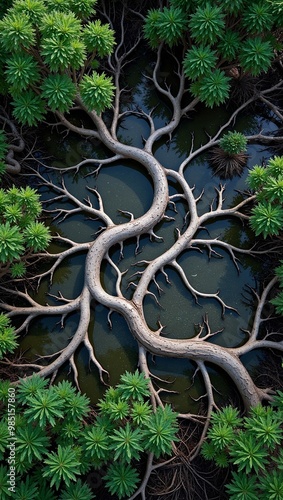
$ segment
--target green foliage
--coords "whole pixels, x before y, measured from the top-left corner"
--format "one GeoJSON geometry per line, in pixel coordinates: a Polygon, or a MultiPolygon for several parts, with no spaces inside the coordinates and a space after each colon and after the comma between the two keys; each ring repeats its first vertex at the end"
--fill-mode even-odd
{"type": "Polygon", "coordinates": [[[40,214],[42,209],[39,199],[40,196],[36,190],[28,186],[19,188],[14,186],[6,190],[0,188],[0,266],[5,264],[5,271],[7,274],[9,268],[13,278],[18,278],[24,276],[26,267],[24,261],[25,257],[28,253],[41,251],[47,248],[51,238],[49,229],[43,223],[38,221],[37,218],[40,214]]]}
{"type": "Polygon", "coordinates": [[[283,455],[282,451],[283,437],[283,393],[278,391],[271,406],[267,407],[259,405],[251,409],[249,416],[239,418],[239,413],[231,407],[224,408],[220,411],[213,414],[210,428],[207,435],[207,440],[202,447],[202,454],[206,459],[214,461],[217,465],[230,466],[231,470],[230,482],[225,486],[231,500],[253,500],[257,499],[266,500],[283,498],[283,472],[283,455]],[[231,436],[228,438],[229,431],[231,436]]]}
{"type": "Polygon", "coordinates": [[[246,152],[247,140],[243,133],[230,131],[224,135],[219,141],[219,145],[227,154],[232,155],[236,155],[240,153],[246,152]]]}
{"type": "Polygon", "coordinates": [[[184,14],[180,8],[176,7],[176,8],[172,7],[168,8],[164,7],[163,11],[159,11],[158,24],[158,34],[159,38],[163,40],[171,47],[176,44],[182,35],[185,30],[187,26],[187,20],[184,16],[184,14]]]}
{"type": "Polygon", "coordinates": [[[144,31],[144,36],[153,49],[158,48],[162,41],[170,47],[178,44],[184,47],[188,47],[183,63],[183,71],[189,82],[191,92],[209,107],[216,106],[226,101],[229,96],[229,84],[227,78],[227,68],[235,67],[239,69],[242,75],[246,73],[255,76],[268,70],[274,59],[274,49],[281,51],[282,43],[276,39],[276,32],[277,26],[282,26],[283,10],[276,2],[263,0],[251,3],[246,0],[223,0],[215,2],[207,0],[196,1],[176,0],[170,0],[169,7],[149,10],[145,20],[144,31]],[[281,17],[281,24],[277,20],[281,17]]]}
{"type": "Polygon", "coordinates": [[[35,40],[35,31],[31,24],[28,16],[23,14],[15,13],[11,12],[6,15],[0,23],[1,35],[0,39],[0,43],[3,49],[9,53],[19,52],[23,49],[29,49],[35,40]]]}
{"type": "Polygon", "coordinates": [[[217,59],[215,50],[211,50],[209,46],[199,45],[201,46],[192,46],[192,48],[186,52],[184,63],[184,71],[187,77],[188,77],[192,80],[195,80],[209,72],[212,68],[216,66],[217,59]]]}
{"type": "Polygon", "coordinates": [[[107,108],[111,106],[115,88],[112,82],[111,78],[106,76],[105,73],[100,74],[94,71],[91,76],[85,75],[84,76],[80,85],[80,91],[83,102],[88,109],[94,110],[99,114],[107,108]]]}
{"type": "Polygon", "coordinates": [[[41,97],[31,90],[27,90],[21,94],[14,95],[14,99],[12,103],[14,107],[13,114],[18,121],[22,123],[26,123],[30,126],[32,126],[43,119],[45,112],[45,107],[41,97]]]}
{"type": "Polygon", "coordinates": [[[191,17],[189,24],[190,29],[192,38],[198,43],[214,44],[219,36],[221,36],[224,31],[225,25],[224,19],[224,15],[220,7],[218,7],[207,2],[205,7],[198,7],[195,13],[191,17]]]}
{"type": "Polygon", "coordinates": [[[259,37],[248,39],[242,43],[239,55],[239,60],[244,70],[254,76],[258,75],[262,72],[267,71],[271,64],[273,57],[273,52],[272,47],[269,41],[264,41],[259,37]]]}
{"type": "Polygon", "coordinates": [[[27,399],[31,396],[36,396],[37,392],[42,390],[42,389],[46,388],[47,384],[47,380],[44,379],[35,374],[32,375],[32,376],[26,379],[22,379],[21,382],[18,387],[17,392],[17,398],[19,402],[24,403],[25,403],[27,399]]]}
{"type": "MultiPolygon", "coordinates": [[[[90,489],[87,484],[83,484],[81,480],[79,479],[78,479],[75,485],[71,484],[63,490],[59,500],[92,500],[94,497],[90,489]]],[[[41,498],[46,498],[42,496],[41,498]]]]}
{"type": "Polygon", "coordinates": [[[26,426],[18,429],[17,434],[17,451],[20,455],[20,460],[26,460],[31,463],[35,458],[41,461],[43,454],[46,453],[49,440],[42,429],[39,427],[34,427],[31,423],[26,426]]]}
{"type": "Polygon", "coordinates": [[[13,352],[17,346],[18,345],[17,341],[17,337],[15,333],[15,329],[12,325],[11,327],[11,322],[9,318],[4,314],[0,312],[0,360],[4,355],[9,352],[13,352]]]}
{"type": "Polygon", "coordinates": [[[152,48],[157,48],[160,42],[160,39],[158,31],[158,27],[159,21],[160,11],[156,9],[150,9],[147,14],[147,16],[145,20],[144,29],[144,36],[146,40],[148,40],[149,43],[152,48]]]}
{"type": "Polygon", "coordinates": [[[32,126],[43,119],[47,111],[69,112],[82,88],[84,104],[100,113],[111,106],[114,88],[111,78],[91,71],[94,58],[107,56],[112,52],[114,45],[114,33],[110,26],[92,18],[95,13],[94,7],[97,0],[16,0],[0,22],[0,46],[5,54],[4,76],[8,93],[12,96],[14,109],[13,114],[20,123],[32,126]]]}
{"type": "Polygon", "coordinates": [[[39,22],[41,17],[44,12],[44,7],[41,1],[39,0],[15,0],[13,5],[13,9],[15,13],[22,15],[27,15],[27,16],[32,23],[37,23],[39,22]]]}
{"type": "Polygon", "coordinates": [[[51,238],[48,228],[41,222],[36,221],[30,223],[26,228],[23,233],[24,233],[25,240],[27,247],[31,249],[36,252],[43,250],[47,247],[49,242],[51,238]]]}
{"type": "Polygon", "coordinates": [[[42,95],[47,101],[49,107],[53,112],[57,109],[61,112],[66,112],[72,107],[76,91],[75,85],[73,83],[70,77],[64,74],[50,74],[44,81],[42,85],[42,95]]]}
{"type": "Polygon", "coordinates": [[[201,102],[204,102],[208,107],[212,107],[217,106],[221,104],[226,100],[229,95],[229,79],[222,70],[218,69],[206,73],[204,77],[200,79],[196,82],[191,85],[191,90],[192,94],[199,98],[201,102]]]}
{"type": "Polygon", "coordinates": [[[112,495],[117,494],[119,499],[123,498],[128,498],[134,491],[139,480],[137,471],[129,465],[122,463],[115,463],[110,466],[106,475],[105,476],[106,484],[109,490],[112,495]]]}
{"type": "Polygon", "coordinates": [[[259,191],[264,185],[268,177],[267,169],[261,166],[255,165],[249,173],[247,180],[249,186],[252,190],[259,191]]]}
{"type": "MultiPolygon", "coordinates": [[[[150,396],[147,379],[137,371],[133,373],[126,372],[121,378],[120,383],[114,388],[109,386],[98,406],[99,410],[96,417],[86,396],[77,392],[70,382],[64,381],[49,387],[47,381],[34,374],[30,378],[22,379],[15,390],[17,451],[15,463],[18,489],[17,498],[30,498],[50,500],[90,500],[95,497],[87,483],[87,474],[96,468],[101,474],[108,491],[120,499],[129,497],[135,490],[140,480],[139,474],[135,467],[138,460],[150,450],[157,458],[164,454],[170,454],[172,450],[172,441],[176,441],[177,417],[170,407],[158,408],[155,413],[150,404],[150,396]]],[[[2,382],[0,386],[0,393],[3,403],[0,407],[0,459],[6,461],[9,454],[9,434],[7,424],[7,405],[9,398],[9,384],[2,382]]],[[[0,498],[7,498],[1,494],[5,491],[6,484],[4,475],[2,485],[0,468],[0,498]]],[[[9,322],[6,316],[0,315],[0,322],[7,326],[9,322]]]]}
{"type": "Polygon", "coordinates": [[[168,454],[171,450],[172,442],[175,438],[176,434],[176,416],[169,405],[165,405],[164,409],[159,407],[145,422],[145,429],[144,433],[145,443],[145,448],[154,454],[158,458],[163,454],[168,454]]]}
{"type": "Polygon", "coordinates": [[[48,423],[52,426],[54,426],[57,418],[63,418],[63,401],[58,399],[57,395],[52,388],[48,389],[44,389],[43,391],[38,391],[32,396],[27,399],[27,408],[24,413],[25,417],[27,417],[28,422],[32,422],[37,421],[40,427],[45,427],[48,423]]]}
{"type": "Polygon", "coordinates": [[[257,236],[262,234],[265,239],[268,236],[278,235],[282,229],[283,221],[283,207],[279,206],[272,205],[271,203],[266,201],[262,201],[255,207],[251,210],[252,214],[250,218],[250,224],[256,235],[257,236]]]}
{"type": "Polygon", "coordinates": [[[114,34],[113,30],[111,30],[108,24],[101,24],[101,20],[97,20],[94,22],[90,22],[85,26],[83,34],[83,40],[88,51],[91,52],[96,52],[99,57],[103,57],[112,52],[115,43],[114,34]]]}
{"type": "Polygon", "coordinates": [[[241,46],[241,42],[240,35],[230,29],[227,29],[221,36],[218,45],[218,49],[220,54],[223,58],[229,62],[235,60],[239,51],[241,46]]]}
{"type": "Polygon", "coordinates": [[[258,500],[257,483],[256,477],[251,475],[247,475],[243,473],[238,473],[232,472],[232,476],[233,478],[230,484],[227,485],[226,488],[229,494],[229,498],[232,500],[258,500]]]}
{"type": "Polygon", "coordinates": [[[47,458],[43,461],[46,465],[43,471],[43,477],[51,477],[50,485],[55,487],[58,490],[62,480],[68,487],[71,480],[76,480],[76,475],[80,474],[79,469],[79,463],[76,458],[76,455],[74,451],[70,446],[63,448],[59,445],[58,446],[57,452],[52,452],[47,454],[47,458]]]}
{"type": "Polygon", "coordinates": [[[256,235],[261,235],[265,238],[268,236],[278,235],[282,229],[283,219],[283,174],[283,158],[274,156],[276,157],[269,160],[266,167],[256,166],[251,170],[247,179],[247,183],[251,189],[255,190],[256,194],[257,202],[256,206],[252,210],[252,214],[250,218],[250,224],[256,235]]]}
{"type": "Polygon", "coordinates": [[[138,401],[143,401],[145,397],[149,397],[150,393],[149,391],[148,382],[145,378],[142,373],[139,373],[137,369],[134,373],[126,372],[120,377],[120,382],[117,386],[117,390],[122,392],[122,399],[128,400],[132,398],[138,401]]]}
{"type": "Polygon", "coordinates": [[[4,223],[0,224],[0,262],[4,263],[9,262],[15,259],[19,259],[24,250],[23,240],[23,236],[17,226],[11,226],[9,222],[4,223]]]}
{"type": "Polygon", "coordinates": [[[26,267],[24,263],[22,262],[16,262],[12,264],[10,269],[11,275],[11,276],[13,279],[20,278],[24,277],[26,273],[26,267]]]}
{"type": "Polygon", "coordinates": [[[247,6],[243,14],[242,20],[244,28],[250,33],[255,34],[261,33],[265,31],[269,31],[271,29],[273,22],[273,18],[270,6],[265,0],[260,2],[254,2],[248,5],[247,6]]]}

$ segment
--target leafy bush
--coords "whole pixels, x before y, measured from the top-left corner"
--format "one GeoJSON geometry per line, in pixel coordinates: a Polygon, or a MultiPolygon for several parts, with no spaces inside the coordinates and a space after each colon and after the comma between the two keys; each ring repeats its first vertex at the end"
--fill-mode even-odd
{"type": "Polygon", "coordinates": [[[17,342],[16,337],[15,330],[11,323],[10,319],[4,314],[0,312],[0,359],[4,357],[3,356],[9,352],[13,352],[17,346],[17,342]]]}
{"type": "MultiPolygon", "coordinates": [[[[280,2],[262,0],[258,2],[245,0],[218,0],[213,2],[208,0],[195,1],[177,0],[170,0],[169,7],[149,10],[145,20],[144,35],[153,49],[158,48],[163,41],[170,47],[179,44],[186,48],[183,64],[185,76],[189,79],[190,91],[209,107],[217,106],[227,100],[230,90],[230,78],[226,75],[227,68],[237,68],[241,74],[241,78],[256,76],[268,70],[274,59],[274,48],[279,51],[282,46],[273,34],[282,23],[282,9],[280,2]]],[[[232,70],[229,75],[233,76],[232,70]]]]}
{"type": "Polygon", "coordinates": [[[236,175],[241,175],[243,169],[246,164],[247,160],[246,148],[247,142],[246,137],[242,134],[238,132],[234,132],[230,131],[221,138],[219,142],[219,147],[215,147],[210,155],[209,159],[216,175],[218,175],[222,178],[231,178],[236,175]]]}
{"type": "MultiPolygon", "coordinates": [[[[35,374],[30,378],[21,380],[16,390],[16,425],[17,449],[15,465],[18,482],[17,488],[29,492],[28,498],[40,498],[66,500],[89,500],[95,497],[87,484],[87,475],[94,469],[108,468],[104,478],[106,488],[120,499],[130,497],[141,479],[136,464],[143,453],[152,452],[157,458],[165,454],[171,454],[172,442],[176,440],[177,424],[177,416],[168,405],[154,412],[149,402],[148,380],[137,371],[123,374],[120,382],[115,388],[110,387],[98,404],[99,412],[95,418],[87,397],[77,392],[68,380],[48,388],[47,382],[35,374]]],[[[9,396],[9,384],[2,381],[0,385],[0,393],[2,402],[0,428],[0,460],[7,463],[9,439],[6,402],[9,396]]],[[[7,490],[7,469],[3,468],[3,479],[0,472],[0,499],[5,500],[9,498],[7,490]]]]}
{"type": "Polygon", "coordinates": [[[269,160],[265,168],[257,165],[250,171],[247,181],[249,187],[255,191],[257,200],[257,204],[252,210],[252,214],[250,218],[250,224],[256,235],[263,235],[264,239],[268,236],[278,235],[282,229],[283,221],[283,157],[275,157],[269,160]]]}
{"type": "Polygon", "coordinates": [[[51,238],[49,229],[41,222],[37,221],[42,209],[41,204],[39,201],[40,196],[35,189],[28,186],[19,188],[14,186],[8,189],[0,189],[0,269],[3,264],[6,273],[9,267],[13,278],[23,276],[25,269],[24,262],[16,262],[20,259],[24,258],[25,254],[44,250],[48,245],[51,238]]]}
{"type": "Polygon", "coordinates": [[[113,31],[108,24],[102,24],[100,20],[93,21],[91,16],[95,14],[94,7],[97,0],[15,0],[10,8],[0,21],[0,46],[4,55],[3,62],[7,90],[12,98],[13,115],[20,123],[32,126],[43,119],[47,111],[69,112],[73,105],[81,89],[84,102],[91,110],[96,110],[99,114],[107,108],[111,107],[114,87],[111,78],[103,74],[91,73],[95,58],[108,56],[112,51],[115,43],[113,31]]]}
{"type": "Polygon", "coordinates": [[[246,137],[241,133],[235,131],[231,131],[227,133],[220,139],[219,144],[222,149],[228,154],[230,155],[234,155],[245,152],[246,151],[247,141],[246,137]]]}
{"type": "Polygon", "coordinates": [[[231,467],[231,480],[226,486],[230,500],[266,500],[275,499],[279,500],[283,498],[283,455],[282,451],[283,439],[283,393],[278,391],[271,406],[265,407],[259,405],[251,409],[249,416],[241,417],[238,410],[229,406],[212,415],[212,424],[207,434],[207,441],[203,444],[201,452],[204,458],[214,461],[218,467],[231,467]]]}

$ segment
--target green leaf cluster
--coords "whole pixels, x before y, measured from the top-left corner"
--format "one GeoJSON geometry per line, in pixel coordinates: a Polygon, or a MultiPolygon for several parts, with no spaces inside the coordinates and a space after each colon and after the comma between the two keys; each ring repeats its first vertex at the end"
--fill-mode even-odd
{"type": "Polygon", "coordinates": [[[244,134],[234,131],[229,131],[229,132],[223,135],[219,142],[219,146],[228,154],[231,155],[236,155],[240,153],[246,152],[247,140],[244,134]]]}
{"type": "Polygon", "coordinates": [[[0,314],[0,359],[2,359],[4,355],[8,353],[9,352],[13,352],[17,346],[18,345],[17,340],[17,336],[15,333],[15,328],[11,325],[11,321],[10,320],[5,314],[1,313],[0,314]]]}
{"type": "Polygon", "coordinates": [[[283,437],[283,393],[278,391],[271,406],[264,407],[260,405],[252,408],[249,415],[241,417],[237,409],[230,406],[222,409],[212,415],[212,422],[207,434],[207,441],[203,444],[201,454],[208,460],[212,460],[220,467],[230,467],[231,471],[230,480],[226,486],[230,500],[266,500],[283,498],[283,455],[282,451],[283,437]]]}
{"type": "MultiPolygon", "coordinates": [[[[36,374],[20,381],[15,389],[16,411],[15,423],[17,440],[17,451],[14,464],[17,476],[17,486],[23,498],[38,498],[66,500],[92,500],[95,496],[87,483],[88,472],[103,468],[102,474],[106,489],[113,495],[120,499],[129,497],[135,490],[140,480],[137,463],[143,453],[151,452],[157,457],[172,452],[172,442],[176,440],[177,426],[177,416],[168,405],[154,411],[150,403],[148,382],[144,375],[136,371],[122,375],[120,382],[115,388],[109,387],[97,406],[98,413],[94,412],[87,397],[79,392],[66,380],[51,386],[36,374]]],[[[0,460],[6,461],[9,453],[9,437],[7,415],[7,406],[9,399],[9,384],[3,381],[0,385],[0,394],[2,402],[0,406],[0,460]]],[[[4,500],[9,499],[4,474],[7,469],[0,469],[0,498],[4,500]]],[[[5,316],[0,315],[0,324],[8,326],[9,321],[5,316]]]]}
{"type": "Polygon", "coordinates": [[[10,266],[11,273],[13,277],[19,277],[23,275],[25,271],[24,261],[19,262],[27,253],[42,251],[47,247],[51,238],[49,229],[41,222],[36,219],[40,216],[42,208],[39,199],[40,195],[36,190],[28,186],[20,188],[13,186],[8,189],[0,189],[0,265],[10,266]]]}
{"type": "Polygon", "coordinates": [[[12,97],[13,115],[20,123],[33,126],[43,119],[47,111],[69,112],[73,106],[82,84],[83,92],[85,97],[85,84],[84,75],[91,79],[96,81],[96,85],[90,89],[84,103],[90,105],[90,109],[100,113],[111,106],[114,87],[110,78],[96,73],[92,77],[91,72],[92,64],[96,57],[105,57],[110,55],[115,43],[113,31],[108,24],[104,24],[99,20],[93,20],[94,8],[97,0],[15,0],[0,21],[0,46],[4,60],[3,73],[7,90],[12,97]]]}
{"type": "Polygon", "coordinates": [[[252,210],[252,214],[250,218],[250,224],[256,235],[261,235],[265,238],[268,236],[278,235],[282,229],[283,219],[283,158],[275,156],[274,158],[270,159],[265,167],[256,165],[250,172],[247,181],[250,188],[255,191],[257,200],[256,206],[252,210]]]}
{"type": "Polygon", "coordinates": [[[144,36],[152,48],[158,48],[162,42],[171,47],[178,44],[186,48],[183,64],[184,73],[189,81],[191,94],[197,97],[209,107],[217,106],[228,99],[230,87],[226,70],[235,67],[240,69],[241,73],[256,76],[262,72],[266,72],[274,59],[274,48],[280,49],[281,45],[276,39],[276,30],[279,25],[278,18],[282,13],[278,2],[265,0],[249,2],[248,0],[218,0],[214,2],[207,0],[198,1],[176,0],[170,0],[168,7],[157,9],[150,9],[146,17],[144,27],[144,36]]]}

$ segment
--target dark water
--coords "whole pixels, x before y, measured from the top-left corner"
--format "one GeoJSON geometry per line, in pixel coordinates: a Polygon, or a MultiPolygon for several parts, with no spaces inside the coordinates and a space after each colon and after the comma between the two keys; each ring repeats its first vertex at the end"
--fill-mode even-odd
{"type": "MultiPolygon", "coordinates": [[[[159,298],[160,308],[151,296],[145,298],[145,315],[150,327],[156,329],[159,321],[165,326],[163,333],[172,338],[192,338],[207,313],[212,331],[223,330],[212,340],[224,346],[235,346],[244,341],[245,335],[243,331],[251,325],[253,314],[253,304],[244,299],[246,295],[246,285],[255,286],[255,279],[262,264],[254,258],[240,256],[239,274],[228,253],[218,248],[219,257],[209,259],[207,252],[193,249],[182,253],[178,259],[194,287],[203,292],[214,293],[219,289],[223,300],[239,312],[227,311],[224,320],[221,316],[221,306],[213,299],[200,299],[198,305],[187,290],[175,270],[170,267],[166,269],[171,285],[160,272],[156,277],[158,284],[164,291],[159,298]]],[[[82,200],[88,195],[96,207],[96,197],[86,190],[87,185],[98,190],[103,200],[105,210],[116,224],[124,222],[125,218],[118,210],[132,212],[137,218],[150,208],[153,192],[151,181],[144,169],[133,162],[126,161],[102,168],[98,176],[93,173],[94,166],[90,164],[82,168],[79,175],[75,176],[72,170],[64,175],[66,185],[70,191],[82,200]]],[[[111,384],[117,383],[121,374],[126,370],[135,370],[138,361],[137,346],[123,318],[116,313],[112,315],[112,330],[107,326],[107,309],[100,305],[95,305],[88,336],[95,347],[95,354],[105,369],[109,371],[111,384]]],[[[173,136],[171,142],[159,141],[155,147],[155,156],[166,167],[176,171],[189,152],[194,133],[194,148],[207,141],[207,134],[215,133],[229,115],[225,107],[211,111],[201,108],[188,119],[184,119],[173,136]]],[[[157,235],[164,238],[164,242],[151,242],[146,234],[140,238],[140,254],[135,255],[136,240],[128,240],[124,246],[124,258],[119,264],[121,271],[128,270],[123,279],[122,290],[128,298],[134,289],[128,287],[129,282],[136,279],[130,276],[142,269],[138,262],[156,257],[170,247],[176,238],[176,228],[182,229],[185,206],[179,201],[176,214],[168,208],[167,215],[176,217],[174,221],[160,223],[155,229],[157,235]]],[[[195,365],[186,360],[149,357],[149,364],[153,373],[172,382],[167,388],[178,391],[178,395],[164,395],[165,399],[172,401],[178,411],[192,411],[198,409],[195,400],[203,393],[202,380],[196,376],[195,385],[190,387],[195,365]]],[[[60,318],[45,318],[34,321],[27,336],[22,340],[21,347],[32,360],[36,354],[45,355],[61,349],[67,345],[75,330],[79,317],[74,314],[68,318],[63,330],[60,325],[60,318]]],[[[49,154],[56,158],[52,165],[58,168],[72,165],[80,161],[82,157],[103,158],[107,154],[99,143],[80,139],[71,135],[64,137],[44,129],[43,141],[49,154]]],[[[55,300],[45,294],[50,293],[56,295],[59,291],[68,298],[76,297],[80,292],[83,284],[85,254],[66,260],[56,272],[50,290],[47,281],[43,281],[36,299],[43,303],[56,304],[55,300]]],[[[156,125],[163,125],[171,114],[165,103],[160,102],[154,90],[142,75],[143,62],[141,58],[128,78],[132,93],[132,102],[146,110],[158,105],[154,115],[156,125]]],[[[195,185],[196,196],[204,189],[204,194],[199,204],[199,214],[207,211],[221,179],[214,176],[204,154],[194,159],[185,169],[185,176],[190,186],[195,185]]],[[[53,231],[78,242],[92,241],[102,223],[94,221],[81,214],[75,214],[59,224],[56,220],[51,226],[53,231]]],[[[250,248],[253,243],[253,237],[249,229],[233,219],[223,219],[208,223],[209,237],[220,237],[233,244],[250,248]]],[[[270,156],[271,152],[258,145],[250,145],[248,165],[242,175],[226,182],[225,206],[230,206],[245,188],[248,169],[270,156]]],[[[81,389],[87,393],[93,401],[102,395],[104,388],[100,383],[95,366],[89,367],[88,354],[85,348],[81,348],[76,354],[81,389]]],[[[124,142],[141,147],[149,132],[146,121],[135,116],[124,119],[119,130],[119,139],[124,142]]],[[[243,115],[237,120],[236,129],[250,136],[260,129],[271,130],[275,125],[259,115],[243,115]]],[[[211,367],[211,376],[216,386],[227,399],[231,390],[228,379],[223,379],[222,374],[211,367]]],[[[114,290],[113,270],[106,264],[103,270],[104,287],[110,292],[114,290]]],[[[258,365],[261,354],[246,357],[246,362],[251,368],[258,365]]],[[[59,206],[72,209],[72,204],[63,201],[48,205],[49,209],[59,206]]],[[[120,248],[114,247],[111,256],[118,264],[120,248]]],[[[49,173],[56,183],[60,180],[60,172],[49,173]]],[[[54,242],[51,246],[51,251],[55,252],[62,247],[54,242]]],[[[50,198],[50,192],[42,189],[43,200],[50,198]]],[[[173,180],[170,184],[170,194],[176,192],[176,186],[173,180]]],[[[69,369],[66,365],[58,377],[65,377],[69,369]]],[[[196,237],[208,237],[207,232],[201,229],[196,237]]],[[[155,285],[151,285],[150,291],[156,291],[155,285]]]]}

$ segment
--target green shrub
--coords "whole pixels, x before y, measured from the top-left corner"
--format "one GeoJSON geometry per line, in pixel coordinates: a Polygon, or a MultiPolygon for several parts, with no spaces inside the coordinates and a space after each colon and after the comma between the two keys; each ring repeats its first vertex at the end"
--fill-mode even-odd
{"type": "Polygon", "coordinates": [[[226,487],[230,500],[269,500],[273,499],[279,500],[283,498],[283,454],[282,450],[283,440],[283,393],[278,391],[271,406],[265,407],[259,405],[251,409],[249,416],[241,417],[238,410],[230,406],[213,414],[210,428],[207,434],[207,439],[202,447],[201,453],[205,459],[212,460],[220,467],[230,467],[231,471],[230,480],[226,487]]]}
{"type": "Polygon", "coordinates": [[[238,154],[241,153],[246,152],[247,140],[244,134],[243,134],[239,132],[231,131],[227,133],[219,140],[219,145],[227,154],[232,155],[238,154]]]}
{"type": "Polygon", "coordinates": [[[250,218],[250,224],[256,235],[261,235],[265,238],[269,236],[277,235],[281,232],[283,223],[283,158],[275,156],[274,158],[270,159],[265,167],[256,165],[250,172],[247,181],[250,188],[255,191],[257,200],[256,206],[252,210],[252,214],[250,218]]]}

